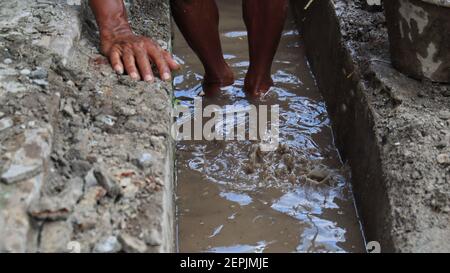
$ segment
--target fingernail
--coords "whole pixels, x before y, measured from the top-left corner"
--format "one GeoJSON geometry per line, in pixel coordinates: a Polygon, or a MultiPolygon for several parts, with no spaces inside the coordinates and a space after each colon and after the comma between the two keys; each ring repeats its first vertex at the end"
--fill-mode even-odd
{"type": "Polygon", "coordinates": [[[119,66],[115,66],[114,70],[117,72],[115,73],[122,74],[124,73],[124,71],[123,67],[119,66]]]}
{"type": "Polygon", "coordinates": [[[130,76],[131,78],[136,80],[137,78],[138,80],[138,76],[139,77],[137,73],[133,72],[129,74],[131,75],[130,76]]]}
{"type": "Polygon", "coordinates": [[[171,76],[169,72],[168,74],[167,72],[163,74],[162,77],[163,80],[170,80],[171,76]]]}
{"type": "Polygon", "coordinates": [[[148,82],[152,82],[153,81],[153,77],[150,75],[146,75],[144,79],[144,80],[148,82]]]}

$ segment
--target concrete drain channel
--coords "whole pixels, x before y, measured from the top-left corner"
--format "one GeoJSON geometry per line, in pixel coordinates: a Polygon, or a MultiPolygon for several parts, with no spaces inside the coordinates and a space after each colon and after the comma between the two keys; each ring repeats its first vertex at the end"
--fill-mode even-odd
{"type": "MultiPolygon", "coordinates": [[[[241,17],[240,0],[218,0],[222,14],[221,35],[226,57],[238,80],[215,97],[204,97],[201,91],[202,68],[171,21],[169,0],[140,0],[126,1],[135,32],[154,38],[163,48],[172,49],[185,66],[174,78],[173,85],[159,80],[152,84],[131,81],[128,76],[117,76],[99,50],[94,21],[85,1],[41,1],[22,1],[2,0],[0,4],[0,202],[0,252],[364,252],[450,252],[450,88],[448,84],[414,80],[396,71],[391,63],[385,15],[381,10],[368,8],[366,1],[290,0],[290,13],[273,68],[274,88],[260,100],[249,99],[241,89],[248,64],[246,33],[241,17]],[[268,150],[265,142],[257,140],[183,140],[176,142],[172,139],[173,109],[179,106],[195,113],[190,125],[209,122],[208,114],[195,119],[196,110],[222,114],[220,132],[231,132],[227,124],[249,125],[245,112],[267,113],[266,124],[273,124],[272,114],[278,114],[280,143],[268,150]]],[[[440,62],[431,62],[427,52],[421,52],[412,63],[422,63],[422,71],[413,71],[418,77],[431,76],[442,82],[447,76],[448,68],[442,67],[432,73],[440,62]]],[[[436,7],[425,6],[437,1],[398,0],[406,10],[412,10],[412,3],[437,12],[436,7]]],[[[418,29],[413,17],[409,23],[403,22],[400,35],[408,32],[416,39],[418,29]]],[[[420,35],[434,25],[428,21],[420,21],[420,35]]],[[[389,31],[398,31],[392,24],[389,31]]]]}
{"type": "MultiPolygon", "coordinates": [[[[292,13],[286,25],[273,68],[276,87],[256,103],[269,107],[279,106],[280,124],[280,144],[274,151],[264,152],[260,147],[260,141],[227,141],[223,140],[207,141],[180,141],[177,146],[178,228],[178,251],[183,252],[365,252],[365,247],[361,227],[355,209],[348,168],[342,163],[334,143],[330,121],[325,105],[307,64],[303,44],[292,13]]],[[[239,122],[234,116],[237,109],[247,109],[252,103],[242,90],[244,77],[248,66],[247,33],[241,16],[242,12],[239,0],[231,1],[218,1],[221,17],[221,37],[226,59],[235,72],[237,80],[233,86],[222,89],[222,94],[212,97],[201,97],[202,88],[199,78],[202,74],[202,66],[190,49],[179,32],[175,32],[174,53],[184,62],[184,68],[175,79],[175,95],[180,104],[189,108],[193,112],[190,126],[196,122],[194,112],[216,105],[221,109],[217,113],[234,127],[240,122],[249,128],[249,123],[256,121],[244,116],[250,113],[245,111],[239,122]]]]}

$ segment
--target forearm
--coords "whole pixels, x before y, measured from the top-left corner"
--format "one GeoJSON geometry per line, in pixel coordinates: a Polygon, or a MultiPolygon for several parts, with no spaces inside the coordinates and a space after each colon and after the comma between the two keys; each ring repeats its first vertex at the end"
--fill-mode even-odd
{"type": "Polygon", "coordinates": [[[97,23],[100,31],[101,38],[112,38],[111,36],[124,34],[132,31],[130,26],[129,26],[126,9],[123,0],[89,0],[90,6],[96,18],[97,23]]]}

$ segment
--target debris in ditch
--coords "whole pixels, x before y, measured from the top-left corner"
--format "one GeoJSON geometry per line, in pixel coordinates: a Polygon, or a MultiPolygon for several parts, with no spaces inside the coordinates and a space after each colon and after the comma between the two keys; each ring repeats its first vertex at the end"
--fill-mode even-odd
{"type": "Polygon", "coordinates": [[[254,144],[256,145],[253,145],[249,153],[249,159],[251,163],[251,164],[258,165],[262,163],[263,161],[263,153],[259,144],[254,144]]]}
{"type": "Polygon", "coordinates": [[[322,184],[328,181],[328,180],[331,176],[331,172],[330,172],[329,168],[322,166],[317,166],[307,174],[306,177],[315,181],[319,183],[320,184],[322,184]]]}

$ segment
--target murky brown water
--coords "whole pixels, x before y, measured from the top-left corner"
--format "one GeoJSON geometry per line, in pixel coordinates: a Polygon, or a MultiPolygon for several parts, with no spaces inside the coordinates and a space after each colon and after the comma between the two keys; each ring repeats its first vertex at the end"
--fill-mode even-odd
{"type": "MultiPolygon", "coordinates": [[[[335,148],[329,119],[322,99],[310,71],[305,57],[301,38],[296,30],[293,18],[288,18],[280,47],[273,67],[275,86],[258,104],[280,105],[280,133],[282,145],[276,152],[264,153],[259,151],[254,141],[181,141],[177,147],[177,181],[178,251],[183,252],[364,252],[364,244],[346,171],[335,148]]],[[[219,4],[221,13],[221,30],[224,53],[238,80],[232,87],[224,88],[222,96],[214,99],[204,99],[204,105],[211,104],[245,106],[256,102],[249,102],[242,90],[245,74],[248,64],[247,38],[239,0],[220,0],[219,4]]],[[[202,66],[180,34],[176,31],[174,47],[175,54],[185,63],[183,69],[174,80],[177,98],[185,105],[193,108],[193,100],[201,92],[202,66]]]]}

